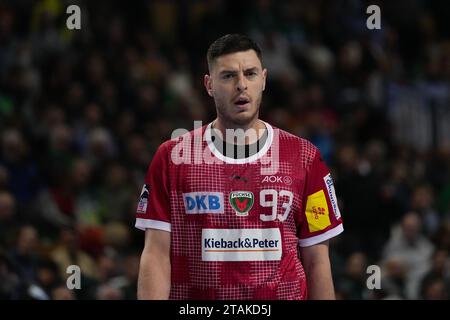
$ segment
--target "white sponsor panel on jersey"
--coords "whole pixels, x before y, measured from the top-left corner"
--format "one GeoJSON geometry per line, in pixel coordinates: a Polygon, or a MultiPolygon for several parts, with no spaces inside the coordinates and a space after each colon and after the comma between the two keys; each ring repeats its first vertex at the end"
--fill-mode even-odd
{"type": "Polygon", "coordinates": [[[336,219],[339,219],[341,216],[338,205],[333,180],[330,173],[323,178],[327,189],[328,194],[333,210],[336,219]]]}
{"type": "Polygon", "coordinates": [[[202,229],[202,261],[260,261],[281,260],[282,252],[282,245],[281,234],[279,228],[268,228],[264,229],[202,229]]]}
{"type": "Polygon", "coordinates": [[[192,192],[190,193],[183,193],[183,198],[185,206],[185,210],[187,214],[189,214],[224,213],[224,200],[223,193],[219,192],[192,192]]]}

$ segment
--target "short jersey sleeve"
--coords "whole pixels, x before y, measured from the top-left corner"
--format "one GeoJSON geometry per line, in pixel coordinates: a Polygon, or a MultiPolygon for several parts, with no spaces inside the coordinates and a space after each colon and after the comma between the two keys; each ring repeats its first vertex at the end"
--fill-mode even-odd
{"type": "Polygon", "coordinates": [[[168,153],[166,144],[162,144],[158,149],[152,160],[147,172],[145,180],[140,195],[138,205],[136,211],[136,228],[143,230],[150,228],[168,231],[171,232],[170,215],[170,207],[169,172],[168,153]]]}
{"type": "Polygon", "coordinates": [[[310,246],[327,240],[339,234],[343,231],[342,218],[339,210],[334,186],[332,177],[318,150],[317,150],[311,164],[306,173],[305,185],[302,202],[300,225],[298,230],[299,244],[302,247],[310,246]]]}

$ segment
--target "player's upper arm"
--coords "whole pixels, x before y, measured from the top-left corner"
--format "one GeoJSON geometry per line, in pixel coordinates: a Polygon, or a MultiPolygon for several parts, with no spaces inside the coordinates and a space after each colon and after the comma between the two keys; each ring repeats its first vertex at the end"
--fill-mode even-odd
{"type": "Polygon", "coordinates": [[[138,283],[138,298],[142,300],[153,299],[168,299],[170,294],[171,271],[170,258],[170,232],[148,228],[145,232],[145,245],[141,256],[138,283]]]}
{"type": "Polygon", "coordinates": [[[324,259],[329,259],[329,241],[327,240],[322,242],[321,242],[314,245],[304,247],[300,247],[300,253],[303,263],[315,262],[319,262],[323,260],[324,259]]]}
{"type": "Polygon", "coordinates": [[[311,164],[307,170],[305,178],[305,186],[303,192],[301,216],[299,220],[298,233],[300,247],[307,247],[319,244],[339,234],[343,231],[342,218],[338,206],[337,199],[332,178],[330,172],[321,156],[319,151],[315,148],[315,154],[311,164]]]}
{"type": "Polygon", "coordinates": [[[144,252],[159,256],[168,256],[170,253],[170,232],[154,229],[146,229],[145,234],[145,241],[144,252]]]}

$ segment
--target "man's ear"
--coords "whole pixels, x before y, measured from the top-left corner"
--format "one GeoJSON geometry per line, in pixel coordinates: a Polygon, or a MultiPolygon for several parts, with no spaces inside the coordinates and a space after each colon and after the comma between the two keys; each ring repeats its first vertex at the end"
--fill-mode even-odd
{"type": "Polygon", "coordinates": [[[207,92],[209,96],[213,97],[212,90],[212,78],[207,74],[205,74],[204,79],[204,85],[207,92]]]}
{"type": "Polygon", "coordinates": [[[263,85],[262,89],[264,92],[266,84],[267,73],[267,69],[263,69],[262,73],[263,77],[263,85]]]}

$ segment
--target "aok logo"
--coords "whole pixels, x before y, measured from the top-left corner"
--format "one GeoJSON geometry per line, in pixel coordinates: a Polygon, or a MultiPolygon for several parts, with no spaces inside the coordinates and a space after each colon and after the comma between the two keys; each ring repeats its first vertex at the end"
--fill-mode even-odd
{"type": "Polygon", "coordinates": [[[262,183],[283,183],[286,185],[291,185],[292,183],[292,179],[290,176],[286,176],[282,177],[282,176],[271,175],[269,176],[265,176],[261,182],[262,183]]]}
{"type": "Polygon", "coordinates": [[[219,192],[194,192],[190,193],[184,193],[183,196],[185,206],[185,210],[187,214],[192,214],[215,213],[224,213],[224,202],[223,193],[219,192]]]}
{"type": "Polygon", "coordinates": [[[271,175],[273,176],[265,176],[262,181],[262,183],[266,182],[273,183],[281,183],[282,181],[282,177],[280,176],[275,176],[271,175]]]}

